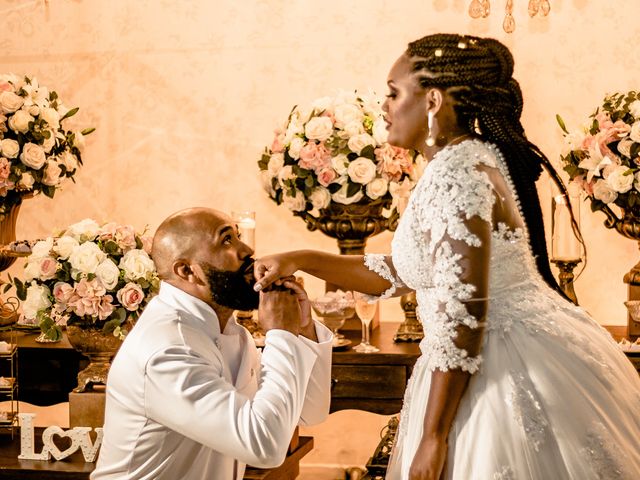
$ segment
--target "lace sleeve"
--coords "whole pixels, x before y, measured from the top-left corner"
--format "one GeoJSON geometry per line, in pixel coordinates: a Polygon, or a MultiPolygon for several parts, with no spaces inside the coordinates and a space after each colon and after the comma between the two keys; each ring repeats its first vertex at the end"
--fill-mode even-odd
{"type": "Polygon", "coordinates": [[[423,294],[420,312],[427,333],[424,340],[429,356],[430,368],[445,371],[458,368],[474,374],[482,363],[481,352],[482,334],[487,307],[492,211],[495,199],[493,186],[487,173],[489,168],[495,168],[495,158],[485,148],[486,156],[479,155],[474,141],[471,145],[454,147],[447,158],[435,159],[421,188],[418,212],[418,224],[423,236],[426,261],[430,264],[432,273],[431,286],[423,294]]]}
{"type": "Polygon", "coordinates": [[[391,283],[390,287],[378,297],[375,296],[371,296],[371,301],[387,299],[393,296],[397,289],[405,286],[403,282],[395,275],[392,272],[389,262],[391,262],[391,258],[382,254],[365,254],[364,259],[364,263],[367,268],[391,283]]]}

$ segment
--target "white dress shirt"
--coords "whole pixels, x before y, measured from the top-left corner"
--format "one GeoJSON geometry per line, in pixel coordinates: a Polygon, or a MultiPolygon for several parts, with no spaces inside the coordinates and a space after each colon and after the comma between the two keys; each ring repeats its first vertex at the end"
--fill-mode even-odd
{"type": "Polygon", "coordinates": [[[104,439],[92,480],[129,480],[138,479],[171,480],[237,480],[243,477],[246,464],[264,468],[276,467],[283,462],[293,432],[297,423],[312,424],[324,421],[329,412],[332,336],[325,327],[316,323],[318,343],[282,330],[271,330],[266,334],[264,351],[260,354],[247,330],[230,319],[222,333],[215,312],[204,302],[166,283],[162,283],[160,293],[150,302],[121,347],[112,364],[107,382],[104,439]]]}

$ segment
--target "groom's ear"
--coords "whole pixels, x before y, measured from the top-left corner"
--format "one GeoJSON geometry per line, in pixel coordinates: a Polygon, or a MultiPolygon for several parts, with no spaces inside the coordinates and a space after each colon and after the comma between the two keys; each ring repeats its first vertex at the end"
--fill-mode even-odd
{"type": "Polygon", "coordinates": [[[197,275],[194,270],[191,264],[188,260],[184,259],[177,259],[173,264],[172,270],[175,276],[180,279],[187,282],[192,283],[197,283],[198,281],[197,275]]]}

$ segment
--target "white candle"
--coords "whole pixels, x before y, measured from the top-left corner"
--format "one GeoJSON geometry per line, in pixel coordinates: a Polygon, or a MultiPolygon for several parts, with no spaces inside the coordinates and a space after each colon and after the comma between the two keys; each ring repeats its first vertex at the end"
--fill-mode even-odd
{"type": "Polygon", "coordinates": [[[232,216],[237,225],[240,238],[244,243],[253,249],[255,249],[255,228],[256,230],[255,212],[251,211],[244,212],[233,212],[232,216]]]}
{"type": "MultiPolygon", "coordinates": [[[[567,198],[562,195],[553,196],[552,207],[552,259],[556,260],[571,261],[579,261],[582,253],[581,246],[573,230],[570,212],[567,203],[567,198]]],[[[578,211],[577,202],[571,202],[577,221],[578,218],[578,211]]]]}

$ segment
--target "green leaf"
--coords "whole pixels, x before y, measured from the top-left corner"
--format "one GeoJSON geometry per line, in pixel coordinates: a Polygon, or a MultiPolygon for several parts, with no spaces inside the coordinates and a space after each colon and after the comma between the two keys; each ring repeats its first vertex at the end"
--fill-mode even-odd
{"type": "Polygon", "coordinates": [[[567,134],[569,133],[563,120],[559,114],[556,114],[556,118],[557,122],[564,133],[567,134]]]}
{"type": "Polygon", "coordinates": [[[347,192],[347,197],[351,197],[355,195],[361,190],[361,186],[360,185],[355,183],[350,182],[348,183],[347,192]]]}
{"type": "Polygon", "coordinates": [[[360,154],[360,157],[364,157],[373,160],[375,160],[375,155],[374,150],[375,152],[374,146],[370,145],[366,145],[362,150],[360,154]]]}
{"type": "Polygon", "coordinates": [[[305,180],[305,186],[310,188],[314,186],[315,182],[312,176],[308,176],[305,180]]]}
{"type": "Polygon", "coordinates": [[[76,114],[79,110],[79,107],[75,107],[67,112],[64,116],[60,118],[60,121],[64,120],[71,117],[76,114]]]}
{"type": "Polygon", "coordinates": [[[94,127],[90,127],[92,128],[87,128],[82,130],[81,133],[84,136],[88,135],[94,132],[97,129],[94,127]]]}
{"type": "Polygon", "coordinates": [[[12,285],[9,283],[5,285],[3,289],[3,293],[7,294],[6,293],[12,288],[12,285]]]}
{"type": "Polygon", "coordinates": [[[105,322],[105,323],[102,330],[104,334],[108,334],[113,333],[113,332],[117,326],[118,328],[121,324],[121,322],[117,319],[112,319],[105,322]]]}
{"type": "Polygon", "coordinates": [[[50,198],[53,198],[55,193],[55,188],[54,186],[44,185],[42,187],[42,191],[45,195],[46,196],[50,198]]]}
{"type": "Polygon", "coordinates": [[[19,279],[18,278],[14,278],[14,284],[16,288],[16,296],[17,296],[19,300],[24,301],[26,300],[26,287],[24,283],[19,279]]]}
{"type": "Polygon", "coordinates": [[[340,190],[342,187],[342,185],[336,183],[332,183],[327,187],[330,192],[331,193],[333,194],[340,190]]]}

